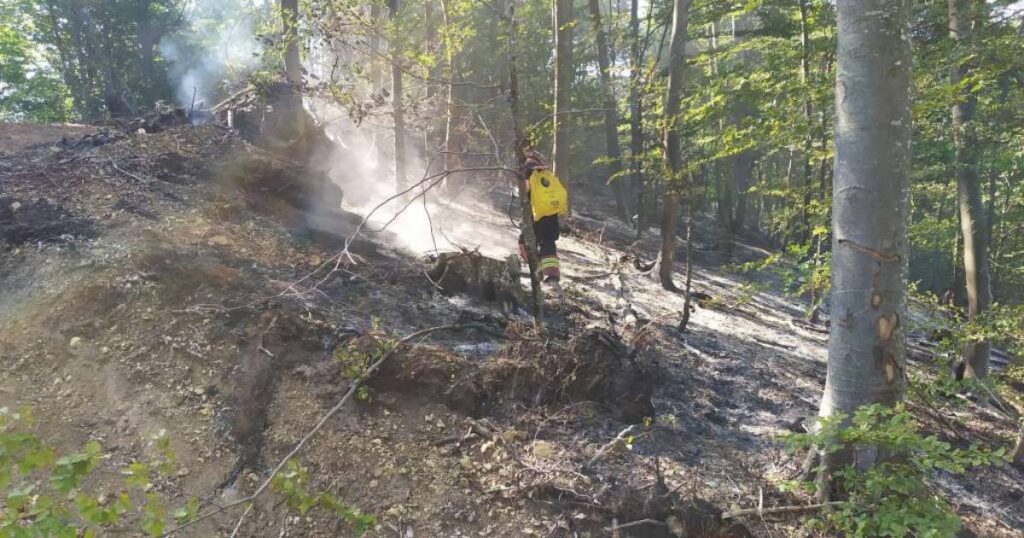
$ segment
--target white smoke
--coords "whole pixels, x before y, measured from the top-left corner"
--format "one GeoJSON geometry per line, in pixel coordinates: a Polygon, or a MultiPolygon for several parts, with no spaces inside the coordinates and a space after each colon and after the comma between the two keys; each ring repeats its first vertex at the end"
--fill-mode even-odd
{"type": "Polygon", "coordinates": [[[216,99],[223,97],[223,88],[232,81],[239,79],[259,63],[264,48],[256,38],[254,32],[259,13],[250,0],[193,0],[186,11],[186,22],[180,31],[161,40],[159,47],[162,56],[170,63],[168,75],[175,90],[177,102],[185,108],[201,103],[211,106],[216,99]]]}
{"type": "MultiPolygon", "coordinates": [[[[515,250],[516,234],[508,229],[502,217],[480,203],[477,189],[442,191],[439,183],[425,192],[425,197],[413,198],[422,192],[420,188],[413,189],[408,195],[386,202],[397,194],[393,165],[393,134],[389,126],[374,126],[364,122],[359,125],[348,119],[341,108],[313,98],[307,104],[316,117],[332,119],[325,130],[336,146],[331,154],[320,158],[316,166],[328,170],[329,177],[344,190],[343,208],[360,215],[372,214],[367,223],[366,234],[372,237],[375,231],[384,229],[395,242],[395,246],[412,255],[421,255],[461,248],[476,249],[487,256],[502,257],[515,250]]],[[[408,145],[406,170],[407,182],[411,185],[427,179],[425,150],[408,145]]],[[[432,167],[435,175],[442,168],[439,164],[432,167]]],[[[422,186],[434,183],[432,179],[422,186]]]]}

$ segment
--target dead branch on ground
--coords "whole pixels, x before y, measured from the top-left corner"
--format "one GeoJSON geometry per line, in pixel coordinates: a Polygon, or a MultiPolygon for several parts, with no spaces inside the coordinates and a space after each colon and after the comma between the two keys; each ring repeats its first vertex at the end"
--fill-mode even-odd
{"type": "Polygon", "coordinates": [[[837,501],[828,502],[808,505],[802,505],[784,506],[769,508],[760,508],[739,509],[731,510],[722,514],[722,519],[731,519],[751,515],[761,516],[766,515],[818,510],[842,504],[837,501]]]}
{"type": "Polygon", "coordinates": [[[627,435],[634,429],[635,425],[630,425],[619,433],[613,440],[601,447],[586,465],[585,468],[590,468],[600,459],[605,455],[619,443],[625,441],[627,435]]]}

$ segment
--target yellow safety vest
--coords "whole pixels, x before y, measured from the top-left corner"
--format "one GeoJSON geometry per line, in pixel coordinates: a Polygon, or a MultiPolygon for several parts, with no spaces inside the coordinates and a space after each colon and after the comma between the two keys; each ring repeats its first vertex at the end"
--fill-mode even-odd
{"type": "Polygon", "coordinates": [[[555,175],[549,170],[535,170],[529,178],[530,198],[534,221],[549,216],[566,214],[568,207],[568,196],[567,191],[555,175]]]}

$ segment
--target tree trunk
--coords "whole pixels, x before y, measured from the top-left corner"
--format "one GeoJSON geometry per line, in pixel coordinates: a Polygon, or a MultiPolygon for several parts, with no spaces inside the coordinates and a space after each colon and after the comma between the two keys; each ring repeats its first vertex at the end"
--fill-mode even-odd
{"type": "Polygon", "coordinates": [[[523,150],[525,141],[521,127],[518,104],[518,82],[516,56],[516,38],[515,5],[514,0],[509,0],[508,4],[506,37],[507,41],[509,99],[517,173],[513,179],[518,186],[521,214],[521,230],[526,248],[533,303],[532,307],[535,327],[538,331],[543,329],[543,292],[541,286],[539,271],[539,258],[534,230],[532,225],[534,221],[529,194],[526,189],[525,173],[526,169],[526,158],[523,150]]]}
{"type": "Polygon", "coordinates": [[[304,115],[302,90],[303,82],[298,34],[298,23],[299,17],[298,0],[280,0],[283,34],[285,41],[284,67],[287,86],[287,93],[282,97],[279,105],[286,111],[271,128],[271,136],[288,145],[290,151],[296,149],[296,144],[301,144],[305,136],[306,119],[304,115]]]}
{"type": "MultiPolygon", "coordinates": [[[[572,42],[573,0],[553,0],[553,19],[555,42],[555,91],[554,114],[554,140],[552,154],[553,171],[566,186],[571,185],[569,138],[568,124],[571,118],[568,112],[571,106],[571,86],[573,75],[572,42]]],[[[571,212],[571,200],[568,208],[571,212]]]]}
{"type": "MultiPolygon", "coordinates": [[[[977,100],[968,87],[965,95],[960,95],[952,107],[952,124],[956,158],[957,192],[961,226],[964,242],[964,261],[969,319],[973,321],[987,309],[992,301],[989,269],[987,228],[977,166],[977,143],[974,121],[977,100]]],[[[980,23],[978,0],[948,0],[950,37],[957,46],[957,52],[964,52],[972,46],[974,26],[980,23]]],[[[983,378],[987,376],[992,343],[986,341],[966,343],[963,351],[964,377],[983,378]]],[[[957,61],[951,72],[951,83],[954,88],[961,88],[963,79],[970,77],[972,67],[962,61],[957,61]]]]}
{"type": "Polygon", "coordinates": [[[669,70],[664,108],[666,126],[664,134],[664,159],[667,185],[664,200],[661,232],[662,240],[659,275],[662,286],[667,290],[677,290],[673,280],[676,239],[676,224],[678,208],[678,184],[682,170],[682,161],[679,123],[681,90],[685,68],[685,52],[688,12],[692,0],[674,0],[672,36],[670,41],[669,70]]]}
{"type": "Polygon", "coordinates": [[[609,178],[619,214],[628,222],[630,215],[627,198],[626,182],[621,175],[622,168],[620,147],[618,135],[618,124],[619,120],[616,102],[611,82],[609,51],[606,35],[601,19],[599,0],[588,0],[588,4],[597,47],[600,76],[599,80],[604,104],[606,153],[610,161],[608,165],[609,178]]]}
{"type": "Polygon", "coordinates": [[[678,328],[681,333],[686,331],[690,317],[692,305],[691,291],[693,264],[693,243],[692,239],[694,223],[693,198],[693,191],[694,183],[692,173],[688,175],[688,194],[685,201],[686,209],[686,260],[683,313],[678,328]]]}
{"type": "Polygon", "coordinates": [[[140,52],[140,70],[143,80],[142,84],[144,105],[152,105],[156,97],[156,81],[154,65],[156,40],[157,33],[152,24],[150,9],[151,0],[137,0],[136,7],[136,31],[138,44],[140,52]]]}
{"type": "MultiPolygon", "coordinates": [[[[877,403],[891,406],[902,400],[906,388],[904,330],[907,323],[907,283],[909,192],[911,153],[911,45],[909,31],[910,0],[841,0],[838,4],[838,63],[836,87],[836,122],[832,249],[833,255],[831,321],[826,384],[819,414],[851,413],[861,406],[877,403]]],[[[832,472],[853,461],[859,466],[872,466],[886,456],[866,448],[855,455],[844,450],[825,458],[826,480],[832,472]]],[[[827,497],[831,489],[822,487],[820,494],[827,497]]]]}
{"type": "Polygon", "coordinates": [[[636,207],[636,222],[638,238],[646,226],[644,206],[644,184],[642,176],[641,163],[643,149],[642,130],[642,97],[640,84],[642,71],[641,60],[642,56],[639,32],[639,0],[631,0],[630,11],[630,78],[629,87],[630,95],[629,99],[630,117],[630,154],[631,186],[635,193],[636,207]]]}
{"type": "Polygon", "coordinates": [[[732,180],[736,195],[736,202],[730,223],[730,231],[734,234],[741,232],[747,221],[748,191],[751,185],[757,156],[756,151],[749,150],[732,157],[732,180]]]}
{"type": "Polygon", "coordinates": [[[803,167],[801,188],[803,192],[803,204],[801,210],[801,228],[798,236],[801,243],[807,243],[810,239],[810,229],[809,214],[811,199],[811,181],[812,163],[811,159],[812,141],[811,123],[813,115],[812,96],[811,97],[809,58],[810,54],[808,8],[807,0],[800,0],[799,4],[800,14],[801,42],[801,80],[804,102],[803,107],[806,130],[803,152],[803,167]]]}
{"type": "MultiPolygon", "coordinates": [[[[450,23],[449,6],[447,0],[441,0],[442,14],[445,31],[448,37],[445,41],[445,70],[447,82],[445,101],[445,111],[443,141],[442,145],[443,155],[443,166],[446,173],[451,169],[450,148],[451,134],[454,109],[453,79],[454,75],[453,54],[450,33],[450,23]]],[[[453,182],[451,176],[444,179],[445,186],[450,186],[453,182]]]]}
{"type": "Polygon", "coordinates": [[[285,57],[284,57],[286,81],[296,89],[301,88],[302,82],[301,65],[297,32],[298,14],[298,0],[280,0],[283,22],[283,31],[286,42],[285,57]]]}
{"type": "Polygon", "coordinates": [[[406,162],[405,153],[405,123],[403,105],[403,98],[402,71],[400,66],[402,46],[401,32],[399,16],[399,0],[388,0],[389,16],[392,23],[393,36],[390,46],[391,74],[391,91],[394,140],[394,163],[396,192],[406,189],[405,166],[406,162]]]}

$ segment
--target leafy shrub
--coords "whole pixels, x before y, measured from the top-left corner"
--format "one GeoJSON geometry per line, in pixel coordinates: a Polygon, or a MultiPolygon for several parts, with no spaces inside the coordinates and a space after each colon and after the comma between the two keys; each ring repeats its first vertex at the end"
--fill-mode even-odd
{"type": "MultiPolygon", "coordinates": [[[[24,408],[16,412],[0,407],[0,493],[3,497],[3,507],[0,511],[0,538],[60,537],[65,538],[92,537],[109,534],[115,528],[124,533],[123,520],[127,515],[137,518],[141,530],[149,537],[160,537],[168,530],[168,510],[158,495],[150,492],[152,479],[170,475],[174,470],[174,454],[168,437],[162,432],[150,439],[159,456],[149,463],[133,462],[120,471],[122,479],[115,494],[97,493],[82,486],[92,474],[103,457],[101,445],[91,441],[80,451],[57,458],[56,451],[30,431],[33,423],[30,409],[24,408]],[[146,499],[142,506],[134,504],[133,497],[146,499]]],[[[303,514],[318,506],[344,520],[359,536],[376,523],[376,519],[323,492],[310,492],[307,487],[308,472],[293,460],[271,482],[273,490],[281,494],[289,507],[303,514]]],[[[200,517],[199,499],[193,498],[171,514],[175,523],[181,526],[200,517]]]]}
{"type": "MultiPolygon", "coordinates": [[[[928,480],[940,472],[959,474],[972,467],[1004,463],[1007,458],[1005,448],[990,451],[973,446],[965,449],[954,448],[933,436],[922,435],[910,413],[901,405],[893,408],[877,405],[861,407],[850,417],[841,414],[819,419],[820,428],[816,433],[788,435],[784,440],[789,450],[812,449],[831,454],[847,449],[858,451],[868,449],[889,455],[883,462],[866,470],[859,470],[853,464],[839,470],[836,476],[845,496],[821,519],[811,520],[810,525],[826,528],[833,533],[854,537],[953,537],[962,525],[947,501],[929,487],[928,480]]],[[[798,484],[812,489],[813,484],[798,484]]]]}

